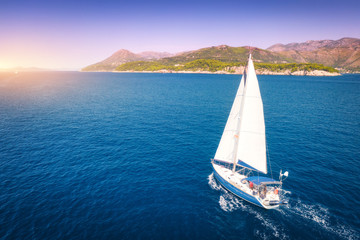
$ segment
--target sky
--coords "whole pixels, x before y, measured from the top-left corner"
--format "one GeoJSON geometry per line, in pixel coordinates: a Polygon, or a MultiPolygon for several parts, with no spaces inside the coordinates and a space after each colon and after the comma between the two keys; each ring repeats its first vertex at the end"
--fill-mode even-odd
{"type": "Polygon", "coordinates": [[[126,49],[136,53],[144,51],[154,51],[175,53],[224,44],[237,47],[249,45],[265,49],[274,44],[328,39],[335,40],[345,37],[360,38],[360,0],[343,0],[339,1],[325,0],[260,0],[253,1],[231,0],[128,0],[103,1],[95,0],[0,0],[0,68],[25,67],[76,70],[104,59],[120,49],[126,49]]]}

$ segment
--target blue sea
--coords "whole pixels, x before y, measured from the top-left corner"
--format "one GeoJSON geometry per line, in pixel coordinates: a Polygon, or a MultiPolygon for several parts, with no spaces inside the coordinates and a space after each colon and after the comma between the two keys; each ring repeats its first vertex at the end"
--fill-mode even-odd
{"type": "Polygon", "coordinates": [[[360,75],[346,75],[335,77],[286,76],[258,76],[264,105],[267,139],[272,176],[277,179],[280,170],[289,171],[289,178],[285,180],[283,196],[290,203],[276,210],[266,210],[250,204],[234,196],[222,188],[213,177],[210,159],[214,156],[234,98],[241,76],[236,75],[131,73],[39,72],[35,73],[0,74],[0,239],[360,239],[360,75]]]}

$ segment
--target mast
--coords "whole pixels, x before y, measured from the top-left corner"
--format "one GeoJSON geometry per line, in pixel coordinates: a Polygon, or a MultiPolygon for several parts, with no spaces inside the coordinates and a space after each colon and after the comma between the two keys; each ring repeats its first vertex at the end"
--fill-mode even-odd
{"type": "MultiPolygon", "coordinates": [[[[237,156],[239,139],[240,129],[243,111],[246,93],[247,85],[246,86],[247,70],[248,64],[247,64],[244,70],[243,75],[242,81],[243,81],[244,88],[243,92],[243,96],[241,104],[240,111],[238,115],[238,121],[236,135],[234,136],[235,138],[234,151],[233,167],[232,172],[235,172],[237,164],[237,156]]],[[[251,58],[251,52],[249,55],[249,61],[251,58]]]]}

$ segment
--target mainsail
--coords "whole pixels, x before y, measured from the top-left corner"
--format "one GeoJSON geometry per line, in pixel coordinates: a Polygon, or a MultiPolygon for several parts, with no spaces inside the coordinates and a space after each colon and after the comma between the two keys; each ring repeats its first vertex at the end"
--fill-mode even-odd
{"type": "Polygon", "coordinates": [[[263,105],[253,62],[250,55],[247,67],[246,73],[244,73],[227,122],[214,159],[231,163],[235,163],[244,167],[265,173],[267,175],[266,150],[265,125],[264,120],[263,105]]]}
{"type": "Polygon", "coordinates": [[[224,161],[229,163],[233,163],[236,158],[239,129],[239,125],[241,105],[242,100],[243,96],[244,86],[244,75],[243,75],[234,101],[231,110],[224,130],[217,150],[215,155],[215,159],[218,160],[224,161]]]}

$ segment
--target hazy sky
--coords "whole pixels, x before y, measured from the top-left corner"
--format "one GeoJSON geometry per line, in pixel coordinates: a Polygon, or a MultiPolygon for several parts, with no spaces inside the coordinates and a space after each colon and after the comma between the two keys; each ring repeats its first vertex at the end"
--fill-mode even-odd
{"type": "Polygon", "coordinates": [[[147,0],[86,1],[66,0],[0,0],[0,68],[22,66],[26,67],[61,68],[79,69],[85,66],[102,60],[120,49],[127,49],[136,53],[143,51],[156,51],[177,52],[224,44],[235,46],[249,45],[265,48],[277,43],[303,42],[307,40],[338,39],[345,37],[353,37],[360,38],[360,0],[325,1],[307,0],[259,0],[255,1],[227,0],[179,0],[175,1],[147,0]]]}

